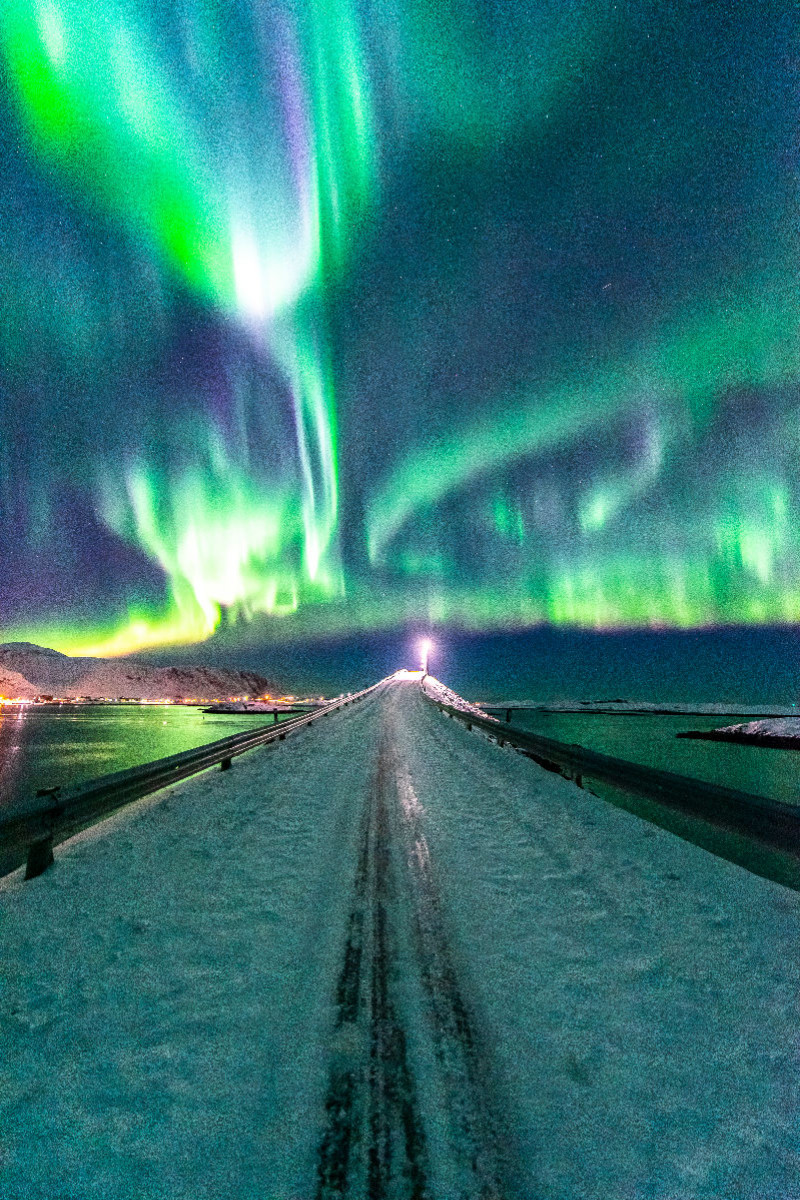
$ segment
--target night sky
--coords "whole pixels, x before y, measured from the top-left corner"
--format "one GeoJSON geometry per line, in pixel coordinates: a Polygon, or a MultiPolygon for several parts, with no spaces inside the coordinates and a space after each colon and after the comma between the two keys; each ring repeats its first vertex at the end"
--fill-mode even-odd
{"type": "Polygon", "coordinates": [[[386,636],[417,627],[465,638],[544,627],[586,638],[605,631],[796,625],[800,620],[800,288],[798,284],[798,19],[794,3],[543,0],[5,0],[0,11],[0,408],[0,633],[76,653],[120,653],[200,643],[237,649],[386,636]]]}

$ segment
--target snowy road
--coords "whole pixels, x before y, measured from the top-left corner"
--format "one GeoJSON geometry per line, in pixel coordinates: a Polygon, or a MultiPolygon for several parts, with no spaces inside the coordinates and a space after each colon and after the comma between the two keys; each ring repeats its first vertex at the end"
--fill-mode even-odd
{"type": "Polygon", "coordinates": [[[502,1196],[500,1143],[471,1019],[460,991],[418,801],[396,752],[391,707],[385,704],[370,800],[365,806],[357,872],[336,998],[335,1039],[344,1049],[334,1055],[326,1101],[326,1127],[320,1150],[318,1195],[405,1195],[419,1197],[443,1193],[440,1181],[447,1180],[447,1195],[502,1196]],[[428,1128],[449,1114],[438,1167],[431,1175],[428,1128]],[[436,1096],[436,1108],[424,1114],[424,1106],[436,1096]],[[424,1072],[414,1065],[428,1063],[424,1072]]]}
{"type": "Polygon", "coordinates": [[[0,889],[4,965],[0,1094],[0,1194],[9,1200],[332,1198],[336,1196],[590,1198],[791,1200],[800,1197],[797,1060],[800,898],[608,805],[439,714],[412,682],[397,682],[286,740],[131,807],[62,848],[52,871],[29,883],[11,877],[0,889]]]}

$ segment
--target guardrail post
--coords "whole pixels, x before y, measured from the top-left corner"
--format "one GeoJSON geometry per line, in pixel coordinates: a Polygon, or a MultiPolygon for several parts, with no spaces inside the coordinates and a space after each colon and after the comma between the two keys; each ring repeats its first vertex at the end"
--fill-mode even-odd
{"type": "Polygon", "coordinates": [[[230,769],[232,765],[232,761],[230,757],[222,759],[220,763],[220,770],[225,771],[230,769]]]}
{"type": "Polygon", "coordinates": [[[41,875],[54,861],[53,848],[53,835],[51,833],[29,844],[24,879],[29,880],[41,875]]]}
{"type": "Polygon", "coordinates": [[[510,723],[511,721],[511,710],[510,708],[506,710],[506,723],[510,723]]]}

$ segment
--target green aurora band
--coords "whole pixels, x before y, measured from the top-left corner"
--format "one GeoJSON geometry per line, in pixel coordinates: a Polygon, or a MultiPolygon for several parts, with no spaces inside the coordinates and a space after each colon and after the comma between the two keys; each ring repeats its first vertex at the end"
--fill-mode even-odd
{"type": "Polygon", "coordinates": [[[0,505],[9,544],[0,596],[3,634],[72,652],[118,654],[159,645],[197,642],[235,624],[244,637],[306,637],[427,620],[479,629],[553,623],[598,628],[797,622],[800,617],[798,239],[796,132],[798,101],[789,66],[795,31],[778,5],[742,20],[678,5],[432,3],[421,0],[145,4],[137,0],[6,0],[0,19],[8,134],[0,216],[4,433],[0,448],[0,505]],[[35,579],[50,563],[62,586],[36,593],[35,579]]]}

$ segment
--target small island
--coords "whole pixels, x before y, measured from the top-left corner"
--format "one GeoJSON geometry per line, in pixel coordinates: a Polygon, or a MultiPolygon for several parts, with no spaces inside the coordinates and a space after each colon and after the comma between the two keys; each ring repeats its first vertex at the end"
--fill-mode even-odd
{"type": "Polygon", "coordinates": [[[705,731],[690,730],[677,733],[676,737],[754,745],[770,748],[800,750],[800,716],[766,718],[705,731]]]}

